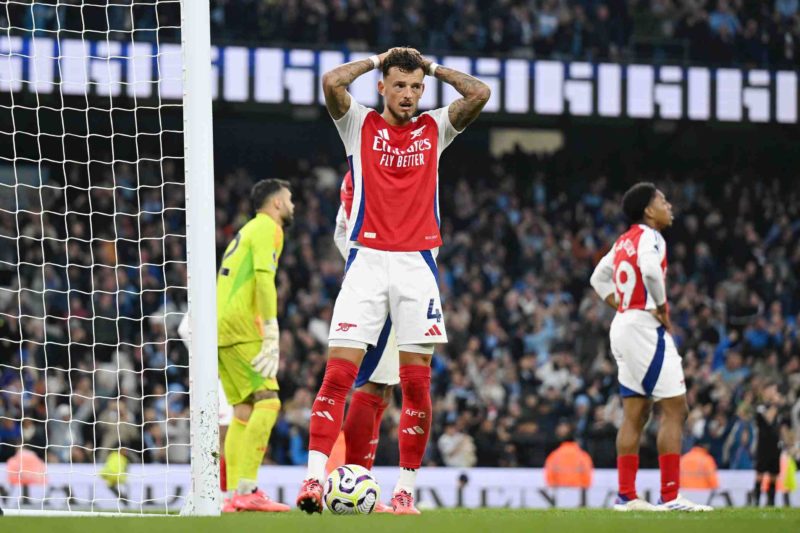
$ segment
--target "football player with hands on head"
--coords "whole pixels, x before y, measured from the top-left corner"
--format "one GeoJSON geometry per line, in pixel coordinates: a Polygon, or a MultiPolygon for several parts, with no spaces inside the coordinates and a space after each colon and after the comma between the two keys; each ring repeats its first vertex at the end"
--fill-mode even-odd
{"type": "Polygon", "coordinates": [[[617,459],[619,490],[614,509],[620,511],[712,511],[711,507],[694,503],[679,494],[681,444],[684,424],[688,413],[682,361],[672,338],[666,287],[667,254],[666,243],[660,232],[673,223],[672,206],[654,184],[642,182],[635,185],[626,192],[622,201],[623,212],[632,225],[615,243],[610,251],[601,259],[591,277],[591,285],[601,298],[617,311],[610,329],[611,350],[618,366],[618,377],[623,406],[624,419],[617,436],[617,459]],[[657,439],[661,477],[661,496],[658,504],[654,505],[638,497],[635,484],[639,463],[639,443],[654,402],[658,402],[662,414],[657,439]]]}
{"type": "Polygon", "coordinates": [[[279,366],[279,328],[277,318],[277,296],[275,277],[284,241],[284,229],[293,221],[294,207],[289,183],[281,179],[260,180],[252,189],[251,198],[256,214],[236,235],[225,249],[217,281],[218,358],[220,379],[228,402],[234,409],[234,415],[226,434],[225,445],[228,492],[236,491],[224,503],[223,512],[246,511],[278,512],[289,511],[289,506],[271,500],[257,486],[257,474],[280,409],[276,376],[279,366]]]}
{"type": "MultiPolygon", "coordinates": [[[[399,383],[399,354],[396,339],[396,332],[388,316],[379,338],[377,344],[368,348],[360,366],[355,383],[355,387],[343,425],[345,457],[345,464],[357,464],[371,471],[375,460],[380,434],[380,427],[384,411],[388,406],[394,386],[399,383]]],[[[340,207],[337,214],[334,242],[345,262],[347,258],[348,241],[347,222],[352,211],[353,189],[352,173],[348,172],[343,179],[340,191],[340,207]]],[[[393,508],[378,501],[373,512],[382,513],[393,512],[393,508]]]]}
{"type": "Polygon", "coordinates": [[[389,319],[394,326],[399,353],[399,374],[403,400],[399,427],[400,475],[391,501],[395,514],[419,514],[414,504],[415,483],[429,437],[431,424],[430,366],[434,345],[448,341],[439,293],[435,252],[442,243],[439,227],[438,188],[438,164],[441,153],[467,125],[477,118],[490,96],[490,88],[477,78],[434,63],[412,48],[393,48],[385,53],[336,67],[323,76],[322,83],[327,107],[345,147],[353,184],[353,204],[347,223],[347,257],[344,282],[335,304],[330,331],[328,361],[323,381],[311,411],[308,472],[297,499],[297,506],[308,513],[321,512],[325,465],[342,426],[346,398],[355,381],[367,348],[377,345],[389,319]],[[426,74],[451,85],[463,96],[448,106],[416,115],[424,91],[426,74]],[[382,113],[357,103],[346,89],[360,76],[380,67],[382,74],[376,88],[385,101],[382,113]]]}

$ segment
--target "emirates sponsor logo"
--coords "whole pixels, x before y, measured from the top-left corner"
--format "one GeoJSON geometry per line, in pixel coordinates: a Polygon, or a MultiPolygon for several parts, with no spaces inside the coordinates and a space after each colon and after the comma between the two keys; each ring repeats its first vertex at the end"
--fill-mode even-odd
{"type": "Polygon", "coordinates": [[[404,149],[400,149],[391,145],[388,138],[377,134],[373,139],[373,143],[372,150],[380,152],[395,155],[408,155],[431,150],[432,146],[431,140],[426,138],[417,139],[410,143],[408,147],[404,149]]]}

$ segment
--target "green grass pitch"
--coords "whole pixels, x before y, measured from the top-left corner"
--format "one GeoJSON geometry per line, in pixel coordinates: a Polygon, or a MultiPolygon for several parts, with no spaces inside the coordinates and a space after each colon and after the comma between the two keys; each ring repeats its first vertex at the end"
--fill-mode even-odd
{"type": "Polygon", "coordinates": [[[226,515],[219,518],[140,517],[88,518],[0,518],[0,532],[39,533],[199,533],[203,532],[226,533],[271,533],[304,532],[325,533],[339,531],[347,532],[390,533],[454,532],[459,533],[481,532],[586,533],[773,533],[800,533],[800,509],[744,509],[721,509],[712,513],[617,513],[605,510],[565,510],[459,509],[428,511],[420,516],[395,517],[390,515],[356,516],[336,516],[329,514],[308,516],[297,511],[273,515],[250,513],[226,515]]]}

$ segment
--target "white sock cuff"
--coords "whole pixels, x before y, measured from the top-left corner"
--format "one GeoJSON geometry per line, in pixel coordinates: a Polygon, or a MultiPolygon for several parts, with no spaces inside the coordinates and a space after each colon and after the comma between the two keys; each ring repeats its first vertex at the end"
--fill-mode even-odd
{"type": "Polygon", "coordinates": [[[242,495],[249,494],[253,492],[257,489],[257,480],[252,480],[240,478],[238,484],[237,493],[242,495]]]}
{"type": "Polygon", "coordinates": [[[325,480],[325,467],[328,460],[328,456],[318,451],[313,450],[309,451],[308,464],[306,479],[315,479],[321,483],[325,480]]]}
{"type": "Polygon", "coordinates": [[[418,471],[416,470],[403,468],[401,469],[399,478],[393,492],[396,493],[401,490],[404,490],[413,496],[415,492],[416,480],[418,471]]]}

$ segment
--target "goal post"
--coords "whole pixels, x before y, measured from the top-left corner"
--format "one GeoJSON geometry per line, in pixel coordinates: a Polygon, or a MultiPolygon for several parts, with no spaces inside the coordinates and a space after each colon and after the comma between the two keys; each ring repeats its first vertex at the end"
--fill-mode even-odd
{"type": "Polygon", "coordinates": [[[210,24],[209,0],[8,0],[0,4],[0,506],[5,516],[39,514],[94,515],[98,513],[219,515],[219,489],[214,200],[210,24]],[[177,333],[178,323],[189,313],[189,349],[177,333]]]}
{"type": "Polygon", "coordinates": [[[207,516],[220,514],[218,461],[219,443],[216,291],[206,289],[215,285],[215,252],[213,150],[211,91],[210,9],[209,0],[182,0],[182,26],[184,65],[184,140],[187,222],[187,252],[191,343],[190,356],[190,381],[192,446],[191,457],[192,489],[184,513],[207,516]]]}

